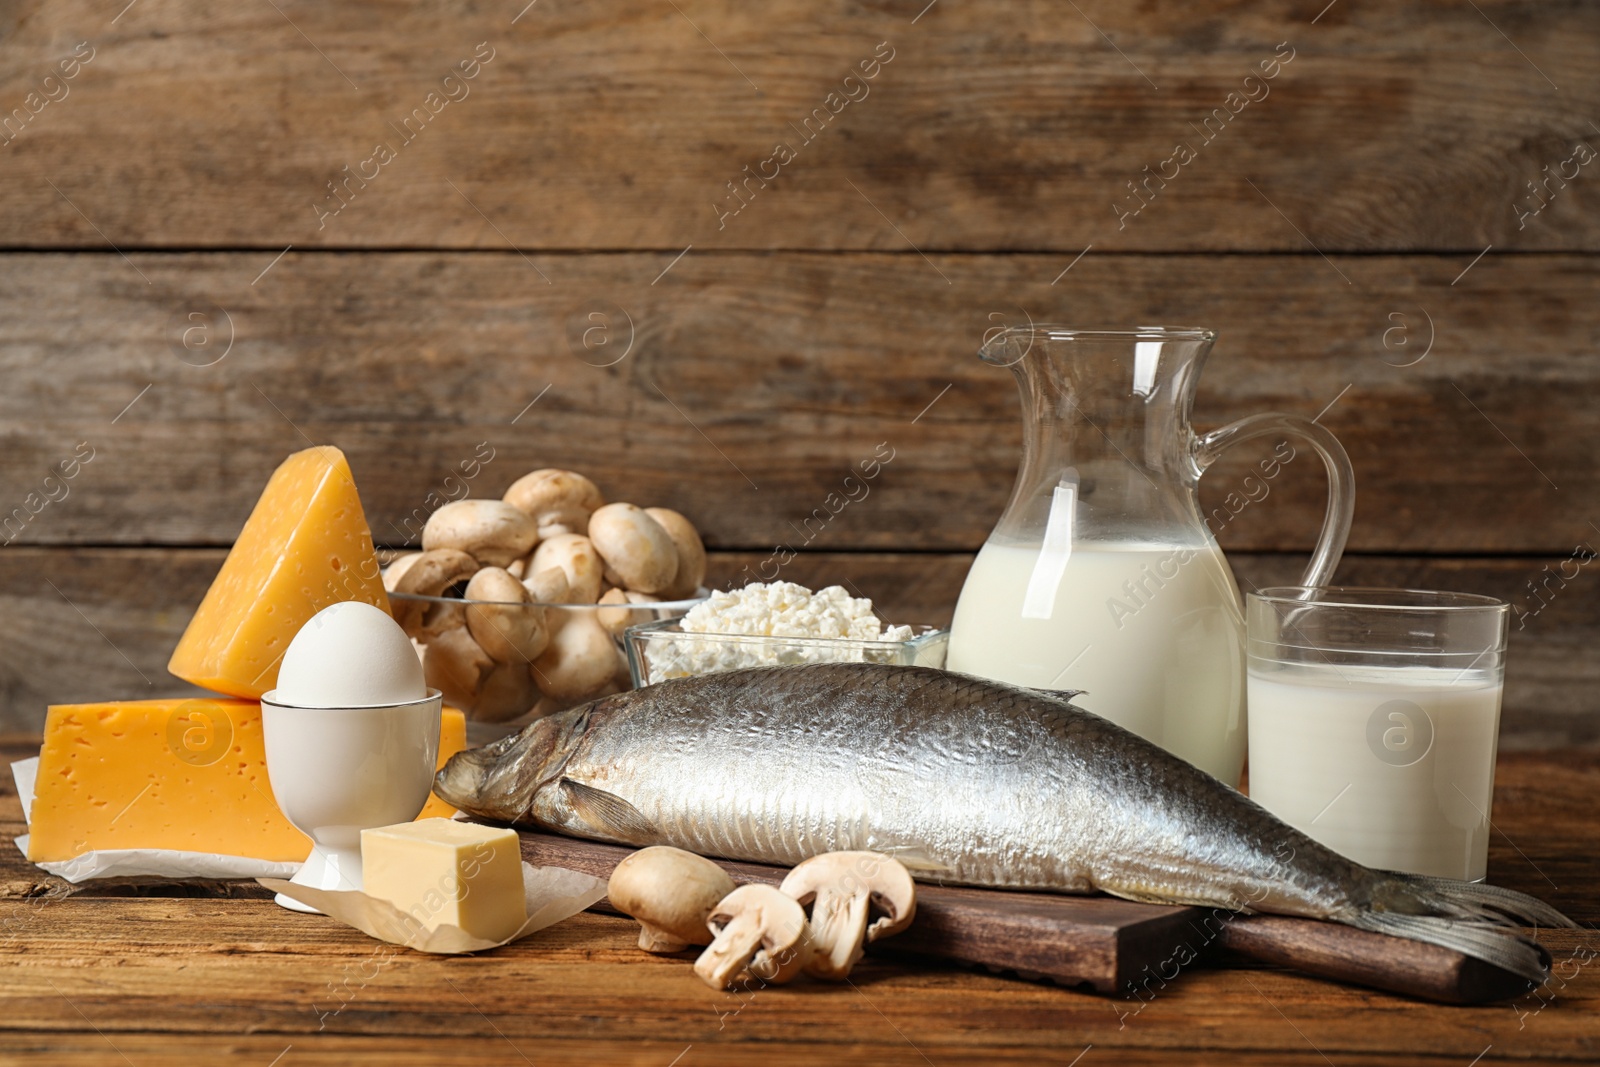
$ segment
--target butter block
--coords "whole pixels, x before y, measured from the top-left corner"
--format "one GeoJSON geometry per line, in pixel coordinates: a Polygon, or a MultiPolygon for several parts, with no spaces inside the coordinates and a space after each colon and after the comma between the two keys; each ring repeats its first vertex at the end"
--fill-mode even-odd
{"type": "Polygon", "coordinates": [[[172,674],[203,688],[243,698],[257,699],[275,687],[279,664],[292,638],[318,611],[334,603],[355,600],[390,610],[368,526],[347,460],[339,449],[323,445],[292,454],[276,469],[170,659],[168,667],[172,674]]]}
{"type": "Polygon", "coordinates": [[[521,860],[517,834],[511,830],[446,819],[430,819],[361,831],[363,881],[367,895],[390,902],[417,922],[422,930],[430,931],[444,925],[456,926],[473,936],[497,942],[510,937],[526,919],[521,860]]]}
{"type": "MultiPolygon", "coordinates": [[[[48,711],[29,829],[28,858],[34,862],[66,860],[91,850],[143,848],[181,850],[293,862],[304,861],[312,843],[285,819],[273,798],[267,774],[259,704],[213,697],[52,706],[48,711]]],[[[446,707],[442,712],[438,766],[465,747],[465,719],[460,710],[446,707]]],[[[431,795],[421,817],[450,816],[455,809],[431,795]]]]}

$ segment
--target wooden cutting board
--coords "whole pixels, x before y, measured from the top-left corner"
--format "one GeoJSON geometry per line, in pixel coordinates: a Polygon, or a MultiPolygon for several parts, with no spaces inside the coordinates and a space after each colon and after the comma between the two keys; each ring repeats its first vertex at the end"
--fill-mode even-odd
{"type": "MultiPolygon", "coordinates": [[[[873,952],[954,960],[1135,999],[1148,999],[1195,965],[1242,959],[1287,967],[1310,974],[1446,1003],[1483,1003],[1518,996],[1531,987],[1524,979],[1451,950],[1323,922],[1270,916],[1242,916],[1200,908],[1139,904],[1102,896],[1086,897],[918,884],[917,915],[909,930],[871,947],[873,952]]],[[[562,867],[604,877],[633,849],[537,832],[520,831],[523,858],[532,864],[562,867]]],[[[717,861],[737,882],[780,883],[786,871],[775,866],[717,861]]]]}

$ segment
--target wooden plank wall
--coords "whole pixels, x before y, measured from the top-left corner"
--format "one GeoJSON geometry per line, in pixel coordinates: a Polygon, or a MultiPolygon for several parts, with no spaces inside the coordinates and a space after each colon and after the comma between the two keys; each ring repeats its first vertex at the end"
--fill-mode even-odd
{"type": "MultiPolygon", "coordinates": [[[[272,466],[311,440],[348,452],[379,540],[403,545],[459,461],[493,452],[471,492],[492,495],[528,468],[557,464],[590,472],[614,498],[677,505],[702,525],[723,578],[800,539],[793,526],[882,443],[895,455],[868,497],[837,516],[785,573],[799,581],[848,580],[898,618],[941,621],[1009,488],[1020,435],[1010,377],[974,359],[983,332],[1003,322],[1200,323],[1221,331],[1194,414],[1203,429],[1263,409],[1316,415],[1348,445],[1358,477],[1357,521],[1341,579],[1486,591],[1517,604],[1505,721],[1507,746],[1598,745],[1595,566],[1576,562],[1600,543],[1600,272],[1599,7],[1491,2],[1144,4],[937,0],[506,2],[205,4],[197,0],[19,0],[0,14],[0,516],[25,511],[1,537],[0,728],[37,729],[46,702],[182,690],[164,676],[165,657],[272,466]]],[[[1220,535],[1245,583],[1294,578],[1321,516],[1322,475],[1298,462],[1220,535]]],[[[1248,453],[1207,474],[1208,505],[1239,485],[1248,453]]]]}

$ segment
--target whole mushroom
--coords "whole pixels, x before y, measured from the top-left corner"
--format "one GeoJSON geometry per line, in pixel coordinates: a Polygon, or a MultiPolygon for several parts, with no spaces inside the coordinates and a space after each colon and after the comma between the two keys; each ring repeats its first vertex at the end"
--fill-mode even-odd
{"type": "Polygon", "coordinates": [[[466,589],[467,604],[464,612],[466,626],[482,649],[499,663],[527,664],[540,655],[550,642],[544,608],[531,606],[529,592],[522,583],[505,570],[497,567],[485,567],[474,574],[466,589]]]}
{"type": "Polygon", "coordinates": [[[606,605],[595,612],[597,620],[613,637],[620,636],[628,626],[650,621],[653,614],[647,609],[633,609],[623,605],[644,604],[659,602],[657,598],[646,594],[613,588],[600,598],[599,604],[606,605]]]}
{"type": "Polygon", "coordinates": [[[622,656],[610,634],[596,620],[594,611],[585,609],[549,609],[552,634],[547,648],[531,664],[531,673],[540,690],[556,700],[577,701],[595,694],[618,676],[622,656]]]}
{"type": "MultiPolygon", "coordinates": [[[[392,592],[437,597],[459,582],[467,580],[479,570],[479,562],[466,552],[451,548],[423,552],[409,562],[395,582],[392,592]]],[[[424,601],[394,600],[392,604],[396,620],[407,633],[416,636],[425,632],[432,634],[453,627],[441,623],[451,615],[448,611],[433,612],[435,620],[425,620],[431,609],[449,609],[457,606],[430,604],[424,601]],[[431,623],[425,630],[424,621],[431,623]]]]}
{"type": "Polygon", "coordinates": [[[810,905],[811,952],[805,965],[806,973],[819,978],[842,981],[861,957],[865,943],[896,934],[908,927],[914,917],[916,900],[914,882],[903,864],[886,855],[865,851],[843,851],[818,855],[802,862],[785,877],[779,889],[802,905],[810,905]]]}
{"type": "Polygon", "coordinates": [[[694,945],[707,945],[713,939],[706,921],[718,904],[736,888],[732,879],[712,861],[671,846],[652,846],[630,854],[617,865],[610,877],[607,893],[612,906],[640,922],[639,948],[652,953],[675,953],[694,945]]]}
{"type": "Polygon", "coordinates": [[[527,572],[536,576],[548,568],[557,567],[564,571],[569,589],[567,602],[594,604],[600,596],[604,566],[596,547],[587,536],[579,534],[557,534],[539,544],[528,565],[527,572]]]}
{"type": "Polygon", "coordinates": [[[642,592],[656,594],[672,586],[679,565],[678,554],[672,538],[662,526],[643,509],[628,503],[612,503],[598,509],[589,520],[588,537],[605,562],[605,577],[615,585],[642,592]]]}
{"type": "Polygon", "coordinates": [[[444,504],[429,517],[422,534],[423,551],[448,548],[461,550],[471,555],[482,565],[505,567],[520,557],[526,556],[538,539],[537,525],[527,514],[504,501],[465,499],[444,504]]]}
{"type": "Polygon", "coordinates": [[[427,686],[440,690],[446,703],[468,710],[475,710],[480,698],[484,678],[496,667],[493,659],[478,645],[465,627],[457,627],[435,636],[427,642],[423,657],[424,678],[427,686]]]}
{"type": "Polygon", "coordinates": [[[423,555],[420,551],[398,555],[381,571],[381,577],[386,591],[391,593],[396,591],[396,586],[399,580],[410,567],[423,555]]]}
{"type": "Polygon", "coordinates": [[[470,706],[470,718],[478,722],[498,723],[517,718],[530,710],[540,696],[526,663],[519,660],[514,662],[496,662],[483,677],[479,687],[477,700],[470,706]]]}
{"type": "Polygon", "coordinates": [[[726,989],[742,972],[768,982],[780,984],[789,981],[803,969],[809,952],[806,917],[800,905],[791,897],[768,885],[750,884],[737,888],[718,903],[706,921],[715,938],[695,962],[694,970],[711,988],[726,989]]]}
{"type": "Polygon", "coordinates": [[[659,524],[672,540],[677,553],[678,565],[670,585],[661,591],[663,600],[677,600],[692,597],[699,589],[705,578],[707,557],[703,543],[694,526],[681,514],[671,509],[657,507],[645,509],[646,513],[659,524]]]}
{"type": "Polygon", "coordinates": [[[544,604],[560,604],[576,602],[564,570],[558,566],[552,566],[532,575],[523,578],[523,585],[528,592],[533,603],[544,604]]]}
{"type": "Polygon", "coordinates": [[[532,472],[515,481],[502,497],[505,502],[516,507],[534,520],[539,538],[548,538],[565,533],[581,533],[585,531],[592,513],[605,503],[597,486],[582,474],[560,469],[540,469],[532,472]]]}

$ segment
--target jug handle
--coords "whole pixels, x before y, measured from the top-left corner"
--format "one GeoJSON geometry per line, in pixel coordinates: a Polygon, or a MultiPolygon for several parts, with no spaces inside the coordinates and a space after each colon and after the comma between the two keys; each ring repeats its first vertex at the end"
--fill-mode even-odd
{"type": "Polygon", "coordinates": [[[1265,413],[1247,417],[1195,438],[1192,457],[1198,470],[1203,473],[1229,446],[1266,436],[1278,436],[1298,439],[1309,445],[1321,458],[1326,468],[1329,482],[1329,497],[1318,542],[1301,582],[1305,586],[1327,586],[1342,557],[1352,522],[1354,497],[1354,474],[1348,455],[1334,435],[1315,421],[1298,415],[1282,413],[1265,413]]]}

